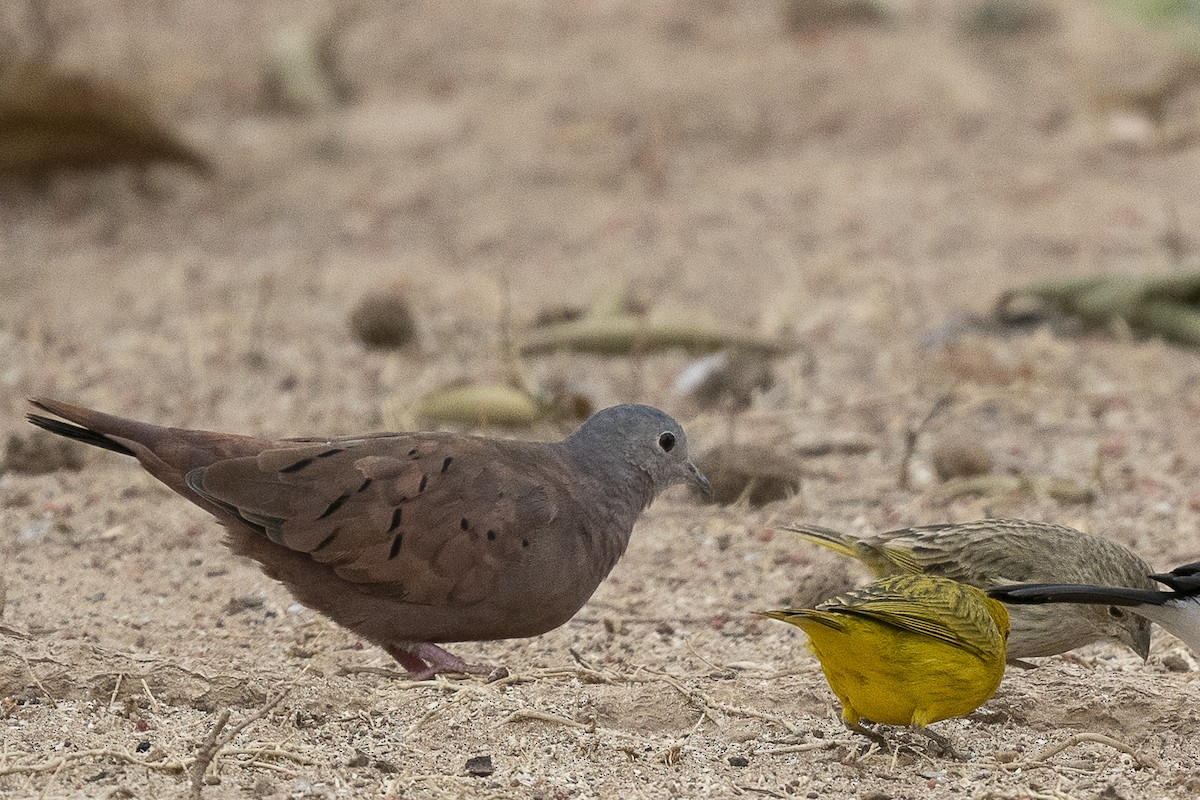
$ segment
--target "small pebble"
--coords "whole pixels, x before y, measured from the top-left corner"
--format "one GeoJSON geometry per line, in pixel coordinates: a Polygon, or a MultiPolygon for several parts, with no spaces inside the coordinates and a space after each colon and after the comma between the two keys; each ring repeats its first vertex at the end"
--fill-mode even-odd
{"type": "Polygon", "coordinates": [[[1187,672],[1191,671],[1191,666],[1188,661],[1184,657],[1177,653],[1171,653],[1166,655],[1162,659],[1162,664],[1168,670],[1174,672],[1187,672]]]}
{"type": "Polygon", "coordinates": [[[467,773],[472,776],[477,777],[486,777],[491,775],[496,771],[490,755],[482,755],[473,757],[467,760],[465,767],[467,773]]]}
{"type": "Polygon", "coordinates": [[[416,322],[411,310],[406,291],[401,284],[394,284],[378,290],[363,297],[353,311],[350,318],[350,327],[357,338],[368,347],[382,349],[400,349],[413,342],[417,333],[416,322]]]}
{"type": "Polygon", "coordinates": [[[958,477],[969,477],[991,473],[994,465],[993,459],[983,444],[966,438],[957,436],[940,439],[934,444],[931,456],[932,465],[939,479],[943,482],[958,477]]]}
{"type": "Polygon", "coordinates": [[[256,609],[261,608],[264,604],[264,598],[256,596],[241,596],[239,597],[231,597],[222,610],[224,614],[232,616],[247,610],[256,609]]]}

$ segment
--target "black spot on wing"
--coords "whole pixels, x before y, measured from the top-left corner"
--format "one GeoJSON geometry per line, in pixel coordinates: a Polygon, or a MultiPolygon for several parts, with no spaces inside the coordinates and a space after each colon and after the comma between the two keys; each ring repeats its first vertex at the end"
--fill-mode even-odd
{"type": "Polygon", "coordinates": [[[305,468],[314,463],[314,458],[306,458],[301,459],[290,465],[279,470],[280,473],[285,474],[295,473],[305,468]]]}
{"type": "Polygon", "coordinates": [[[390,533],[396,530],[400,526],[402,518],[402,508],[396,507],[393,512],[390,525],[387,531],[390,533]]]}
{"type": "Polygon", "coordinates": [[[455,458],[451,457],[446,457],[443,462],[441,469],[441,473],[446,473],[455,458]]]}
{"type": "Polygon", "coordinates": [[[325,511],[316,518],[318,520],[324,519],[328,517],[338,510],[349,498],[350,494],[343,494],[329,504],[325,511]]]}
{"type": "Polygon", "coordinates": [[[361,493],[365,491],[372,484],[373,480],[372,478],[366,478],[356,491],[356,493],[361,493]]]}
{"type": "Polygon", "coordinates": [[[329,457],[345,451],[341,448],[332,448],[334,449],[327,450],[320,453],[315,456],[317,458],[324,458],[329,457]]]}
{"type": "Polygon", "coordinates": [[[428,481],[428,474],[423,474],[420,481],[418,489],[418,493],[422,492],[426,489],[428,481]]]}
{"type": "Polygon", "coordinates": [[[403,532],[399,532],[394,537],[389,554],[389,560],[394,559],[397,557],[401,549],[403,541],[403,532]]]}
{"type": "Polygon", "coordinates": [[[470,526],[469,522],[467,518],[462,518],[460,521],[460,526],[461,530],[466,531],[468,530],[470,526]]]}
{"type": "Polygon", "coordinates": [[[497,533],[493,530],[488,530],[486,536],[489,541],[494,541],[497,537],[497,533]]]}
{"type": "Polygon", "coordinates": [[[340,531],[340,526],[338,526],[315,547],[311,552],[317,552],[325,548],[332,543],[340,531]]]}

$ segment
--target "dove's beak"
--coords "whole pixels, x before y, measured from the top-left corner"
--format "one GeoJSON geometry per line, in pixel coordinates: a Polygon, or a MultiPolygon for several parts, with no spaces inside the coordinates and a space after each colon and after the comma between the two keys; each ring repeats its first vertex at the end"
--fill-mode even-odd
{"type": "Polygon", "coordinates": [[[697,488],[706,499],[712,499],[712,488],[709,480],[691,460],[686,462],[687,480],[697,488]]]}

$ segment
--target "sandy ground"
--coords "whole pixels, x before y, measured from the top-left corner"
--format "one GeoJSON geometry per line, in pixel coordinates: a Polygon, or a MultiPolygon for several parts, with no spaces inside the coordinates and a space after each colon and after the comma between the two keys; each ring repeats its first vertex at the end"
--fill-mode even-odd
{"type": "MultiPolygon", "coordinates": [[[[580,355],[529,359],[536,381],[565,383],[602,405],[636,399],[676,412],[699,449],[730,437],[783,449],[824,441],[862,444],[804,460],[799,494],[761,508],[700,506],[685,491],[664,495],[640,521],[627,555],[574,621],[536,640],[459,645],[465,658],[508,666],[510,678],[406,683],[385,654],[292,602],[286,592],[222,548],[218,527],[122,457],[78,452],[84,469],[0,476],[4,598],[0,635],[0,796],[173,798],[192,790],[186,768],[225,711],[231,727],[252,720],[213,760],[202,797],[400,797],[1195,798],[1200,791],[1195,655],[1160,630],[1149,663],[1102,645],[1009,673],[995,698],[970,718],[937,724],[961,757],[935,758],[899,731],[899,754],[862,753],[797,630],[749,614],[862,575],[772,528],[797,519],[860,532],[999,514],[1055,521],[1114,537],[1162,568],[1200,557],[1200,361],[1194,353],[1113,330],[1073,337],[1045,329],[1008,337],[946,327],[960,315],[985,313],[999,292],[1045,276],[1162,272],[1194,261],[1200,217],[1187,80],[1157,116],[1124,112],[1120,79],[1170,63],[1165,36],[1120,26],[1086,2],[1051,5],[1036,29],[1010,38],[965,35],[958,3],[907,2],[887,21],[788,29],[783,6],[695,0],[671,4],[418,2],[371,7],[345,37],[342,68],[359,93],[353,105],[300,120],[263,111],[258,86],[269,25],[322,18],[317,6],[181,3],[149,10],[133,3],[81,4],[64,22],[61,61],[141,84],[219,167],[209,181],[170,167],[58,178],[31,188],[4,189],[0,210],[0,434],[29,440],[23,397],[41,393],[165,424],[281,436],[415,426],[410,410],[419,395],[457,377],[503,375],[505,340],[549,306],[586,303],[627,283],[656,310],[798,337],[808,352],[776,361],[777,385],[736,416],[687,409],[669,390],[688,357],[676,352],[632,361],[580,355]],[[1074,480],[1096,499],[1072,505],[1040,492],[947,497],[930,477],[930,451],[940,440],[965,436],[985,444],[1001,472],[1074,480]],[[399,355],[365,351],[346,326],[357,298],[395,280],[406,281],[421,326],[419,347],[399,355]],[[947,391],[955,398],[917,443],[909,489],[897,485],[904,433],[947,391]],[[490,756],[491,775],[470,775],[468,759],[490,756]]],[[[0,20],[18,32],[30,21],[10,8],[0,20]]]]}

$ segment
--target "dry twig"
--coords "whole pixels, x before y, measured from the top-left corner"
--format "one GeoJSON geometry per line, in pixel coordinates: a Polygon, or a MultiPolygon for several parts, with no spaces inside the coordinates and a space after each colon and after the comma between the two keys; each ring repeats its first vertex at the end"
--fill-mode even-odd
{"type": "Polygon", "coordinates": [[[195,800],[199,800],[203,784],[203,779],[209,765],[215,759],[216,755],[240,733],[254,723],[261,719],[282,701],[295,685],[297,678],[253,714],[235,726],[222,737],[222,731],[228,722],[230,714],[228,709],[222,711],[216,723],[197,752],[197,755],[189,770],[192,783],[191,797],[195,800]]]}
{"type": "Polygon", "coordinates": [[[1143,755],[1130,745],[1103,734],[1088,732],[1075,733],[1063,742],[1049,746],[1030,759],[1028,763],[1044,763],[1054,756],[1070,748],[1083,743],[1094,743],[1104,745],[1130,755],[1141,768],[1157,769],[1159,763],[1150,756],[1143,755]]]}
{"type": "Polygon", "coordinates": [[[899,466],[898,485],[899,489],[908,489],[910,485],[909,471],[912,458],[920,436],[931,421],[949,405],[954,397],[952,393],[947,393],[940,397],[934,404],[921,421],[907,430],[899,466]]]}
{"type": "Polygon", "coordinates": [[[186,765],[180,761],[164,762],[154,762],[145,760],[126,752],[109,749],[93,749],[68,753],[37,764],[6,764],[0,768],[0,776],[16,774],[29,774],[56,770],[67,764],[97,758],[108,758],[160,772],[177,773],[186,770],[186,765]]]}

